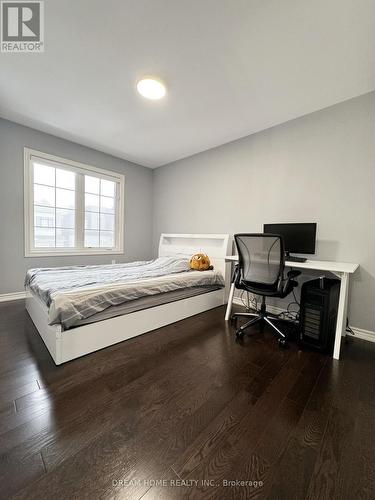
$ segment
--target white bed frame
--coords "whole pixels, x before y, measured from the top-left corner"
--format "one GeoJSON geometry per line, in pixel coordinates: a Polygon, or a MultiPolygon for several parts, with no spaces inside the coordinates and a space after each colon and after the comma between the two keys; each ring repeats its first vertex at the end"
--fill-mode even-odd
{"type": "Polygon", "coordinates": [[[230,239],[228,234],[161,234],[159,248],[159,256],[182,254],[189,256],[199,252],[208,254],[215,269],[221,271],[225,279],[225,288],[120,316],[64,331],[61,325],[48,325],[48,310],[45,304],[35,295],[28,290],[26,300],[26,308],[32,320],[57,366],[60,364],[128,339],[156,329],[221,305],[227,302],[229,288],[230,274],[229,264],[225,262],[225,256],[230,254],[230,239]]]}

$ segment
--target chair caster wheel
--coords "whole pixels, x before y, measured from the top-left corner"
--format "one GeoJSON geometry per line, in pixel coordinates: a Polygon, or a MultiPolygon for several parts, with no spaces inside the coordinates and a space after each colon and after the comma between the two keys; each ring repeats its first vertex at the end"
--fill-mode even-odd
{"type": "Polygon", "coordinates": [[[245,333],[241,330],[237,330],[235,334],[237,339],[242,339],[244,334],[245,333]]]}
{"type": "Polygon", "coordinates": [[[278,340],[278,344],[280,348],[286,348],[287,346],[286,340],[282,338],[279,338],[278,340]]]}
{"type": "Polygon", "coordinates": [[[237,326],[238,321],[238,317],[234,316],[233,315],[230,319],[232,325],[237,326]]]}

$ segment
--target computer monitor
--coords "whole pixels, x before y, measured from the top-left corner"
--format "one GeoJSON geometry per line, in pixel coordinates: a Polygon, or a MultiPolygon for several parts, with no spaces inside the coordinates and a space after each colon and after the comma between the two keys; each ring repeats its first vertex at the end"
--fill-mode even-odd
{"type": "Polygon", "coordinates": [[[316,232],[317,223],[282,223],[280,224],[264,224],[263,232],[273,234],[280,235],[283,237],[284,249],[287,255],[290,253],[311,254],[315,254],[316,232]]]}

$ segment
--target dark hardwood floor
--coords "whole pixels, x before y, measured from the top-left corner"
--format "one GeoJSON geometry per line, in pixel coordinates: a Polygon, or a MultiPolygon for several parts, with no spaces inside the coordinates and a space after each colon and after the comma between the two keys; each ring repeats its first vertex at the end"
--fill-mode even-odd
{"type": "Polygon", "coordinates": [[[224,323],[224,308],[218,308],[63,365],[56,368],[25,310],[23,301],[0,303],[0,497],[25,499],[100,499],[115,498],[152,500],[157,499],[310,499],[375,499],[375,345],[358,340],[351,340],[344,346],[340,363],[318,353],[299,351],[293,343],[288,350],[279,350],[274,336],[267,331],[248,336],[241,345],[235,342],[232,328],[224,323]]]}

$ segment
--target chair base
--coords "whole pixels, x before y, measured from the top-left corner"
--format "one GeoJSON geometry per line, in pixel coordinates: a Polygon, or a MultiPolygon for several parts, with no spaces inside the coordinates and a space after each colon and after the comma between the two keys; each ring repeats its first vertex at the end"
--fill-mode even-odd
{"type": "Polygon", "coordinates": [[[242,338],[244,334],[246,329],[260,322],[262,327],[267,323],[273,330],[277,334],[278,338],[278,342],[280,347],[286,347],[286,335],[276,326],[272,320],[276,320],[276,318],[269,315],[266,310],[266,305],[265,298],[263,295],[262,300],[261,308],[259,313],[234,313],[231,318],[232,320],[238,317],[251,317],[252,319],[243,324],[240,328],[236,330],[236,338],[242,338]]]}

